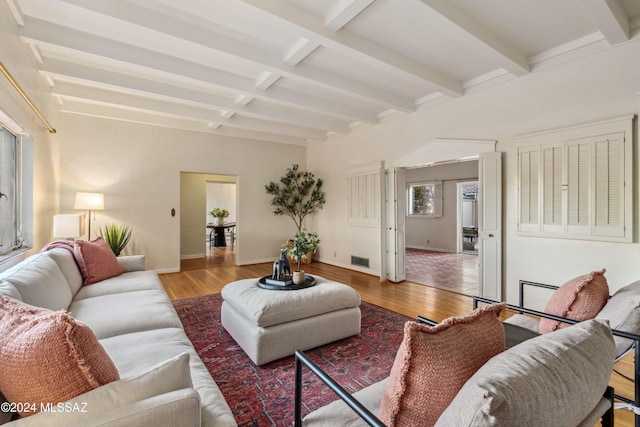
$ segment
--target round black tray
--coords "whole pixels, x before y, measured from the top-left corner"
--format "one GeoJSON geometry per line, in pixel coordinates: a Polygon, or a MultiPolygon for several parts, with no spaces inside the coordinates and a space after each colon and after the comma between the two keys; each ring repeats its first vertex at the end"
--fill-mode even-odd
{"type": "Polygon", "coordinates": [[[271,278],[271,275],[265,276],[259,279],[257,284],[259,288],[270,290],[297,290],[306,288],[314,286],[316,283],[315,279],[313,276],[305,274],[305,284],[293,284],[284,286],[266,283],[265,279],[271,278]]]}

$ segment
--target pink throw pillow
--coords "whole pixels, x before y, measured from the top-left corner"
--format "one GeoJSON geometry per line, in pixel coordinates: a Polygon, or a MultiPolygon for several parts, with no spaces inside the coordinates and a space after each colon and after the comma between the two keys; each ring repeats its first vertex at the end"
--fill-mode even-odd
{"type": "Polygon", "coordinates": [[[101,236],[92,241],[76,241],[74,247],[74,256],[79,267],[84,280],[83,285],[88,285],[122,274],[124,271],[110,247],[105,242],[101,236]]]}
{"type": "Polygon", "coordinates": [[[32,306],[8,297],[0,296],[0,384],[0,388],[8,401],[15,403],[29,403],[20,414],[24,416],[32,415],[48,404],[55,405],[105,384],[119,379],[119,374],[114,364],[90,328],[62,311],[54,311],[32,306]]]}
{"type": "MultiPolygon", "coordinates": [[[[579,321],[593,319],[602,309],[607,302],[609,297],[609,289],[607,281],[603,274],[607,271],[604,269],[579,276],[570,280],[558,288],[552,295],[545,309],[546,313],[579,321]]],[[[539,333],[547,333],[569,326],[569,324],[548,319],[542,318],[539,324],[539,333]]]]}
{"type": "Polygon", "coordinates": [[[434,327],[410,321],[405,324],[404,337],[394,361],[388,383],[384,392],[379,413],[380,420],[388,426],[433,426],[443,412],[469,378],[492,357],[505,349],[504,329],[499,317],[506,304],[495,304],[477,309],[466,317],[450,317],[434,327]]]}

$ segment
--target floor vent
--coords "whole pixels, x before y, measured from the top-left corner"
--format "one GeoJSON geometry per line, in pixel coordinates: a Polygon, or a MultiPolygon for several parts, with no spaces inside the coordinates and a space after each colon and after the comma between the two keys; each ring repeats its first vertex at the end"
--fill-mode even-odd
{"type": "Polygon", "coordinates": [[[369,259],[355,256],[351,255],[351,264],[353,265],[362,266],[368,268],[369,268],[369,259]]]}

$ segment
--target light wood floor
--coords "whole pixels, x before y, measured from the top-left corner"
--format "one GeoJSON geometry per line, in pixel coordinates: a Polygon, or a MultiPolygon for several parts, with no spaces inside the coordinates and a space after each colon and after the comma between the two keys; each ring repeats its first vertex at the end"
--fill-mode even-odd
{"type": "MultiPolygon", "coordinates": [[[[306,273],[320,276],[350,285],[359,292],[363,300],[415,318],[420,314],[437,322],[454,315],[466,315],[472,310],[472,301],[470,297],[410,282],[394,283],[386,281],[381,283],[378,277],[317,262],[302,267],[306,273]]],[[[259,264],[244,266],[234,266],[232,248],[214,248],[211,253],[211,257],[183,261],[180,273],[161,274],[160,278],[171,299],[173,300],[221,292],[222,287],[230,282],[241,279],[261,277],[271,273],[271,264],[259,264]]],[[[633,384],[614,373],[611,382],[617,392],[626,396],[632,396],[633,384]]],[[[615,413],[615,427],[630,427],[635,424],[632,412],[618,409],[615,413]]],[[[615,365],[617,369],[627,375],[633,376],[633,355],[629,355],[615,365]]]]}

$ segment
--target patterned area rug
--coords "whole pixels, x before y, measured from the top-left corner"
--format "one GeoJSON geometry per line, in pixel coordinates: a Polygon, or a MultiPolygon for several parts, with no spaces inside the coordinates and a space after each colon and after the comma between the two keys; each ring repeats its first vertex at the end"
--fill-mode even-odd
{"type": "MultiPolygon", "coordinates": [[[[179,300],[173,302],[189,338],[225,397],[239,426],[292,426],[294,418],[294,390],[295,364],[292,356],[256,367],[221,325],[220,320],[221,294],[213,294],[206,296],[179,300]]],[[[349,392],[355,392],[388,376],[397,350],[402,340],[404,323],[410,318],[362,301],[362,334],[304,352],[349,392]]],[[[338,398],[304,367],[303,392],[304,413],[320,407],[338,398]]]]}
{"type": "Polygon", "coordinates": [[[405,254],[405,280],[449,291],[471,296],[477,295],[478,291],[479,271],[479,259],[477,255],[461,253],[453,253],[407,248],[405,254]]]}

